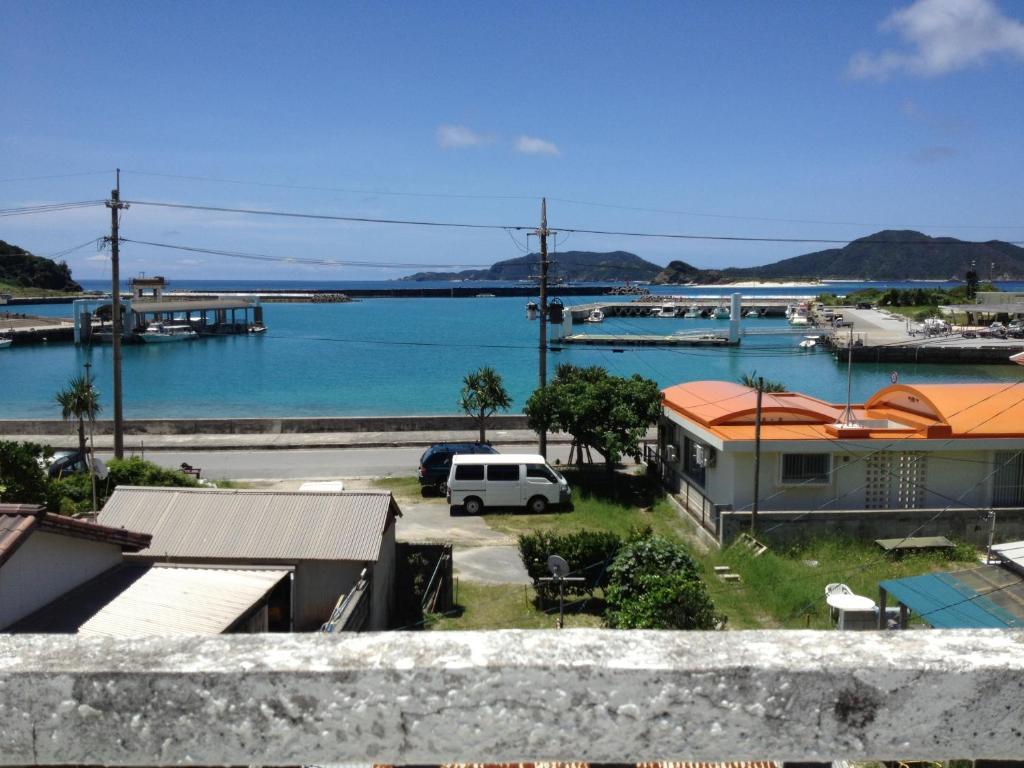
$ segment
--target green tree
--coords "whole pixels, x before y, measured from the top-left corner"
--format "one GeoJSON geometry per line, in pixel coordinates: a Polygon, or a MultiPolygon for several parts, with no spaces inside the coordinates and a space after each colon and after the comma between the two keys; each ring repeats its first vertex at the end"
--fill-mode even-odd
{"type": "Polygon", "coordinates": [[[0,441],[0,501],[9,503],[46,504],[50,501],[50,486],[42,461],[53,453],[51,449],[38,444],[8,441],[0,441]]]}
{"type": "MultiPolygon", "coordinates": [[[[535,391],[524,408],[531,429],[537,431],[553,429],[571,434],[579,448],[594,448],[604,459],[609,473],[624,454],[640,459],[640,443],[649,427],[660,417],[662,396],[656,382],[635,374],[627,378],[610,375],[606,370],[598,366],[582,368],[564,364],[557,367],[555,378],[546,386],[535,391]]],[[[578,454],[582,463],[582,449],[578,454]]]]}
{"type": "Polygon", "coordinates": [[[619,552],[609,569],[609,584],[606,594],[607,607],[606,622],[610,627],[628,629],[712,629],[724,625],[727,617],[717,613],[700,575],[698,566],[683,546],[665,538],[648,534],[631,540],[619,552]]]}
{"type": "Polygon", "coordinates": [[[762,392],[774,393],[787,391],[785,385],[779,381],[759,379],[755,371],[749,374],[743,374],[738,378],[738,382],[742,385],[756,390],[760,388],[762,392]]]}
{"type": "Polygon", "coordinates": [[[90,380],[84,376],[78,376],[71,379],[66,388],[58,392],[55,397],[56,401],[62,408],[62,419],[69,421],[77,421],[79,450],[82,455],[86,455],[85,420],[93,421],[96,415],[101,409],[98,399],[98,393],[92,385],[90,380]]]}
{"type": "Polygon", "coordinates": [[[511,399],[503,384],[502,377],[492,367],[484,366],[477,370],[469,373],[465,376],[460,396],[460,407],[469,415],[478,421],[480,443],[486,442],[486,419],[499,410],[507,411],[511,404],[511,399]]]}

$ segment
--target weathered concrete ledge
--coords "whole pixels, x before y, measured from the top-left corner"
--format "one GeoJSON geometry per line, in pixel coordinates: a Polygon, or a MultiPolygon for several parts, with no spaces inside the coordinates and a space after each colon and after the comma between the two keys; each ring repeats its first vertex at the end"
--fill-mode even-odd
{"type": "MultiPolygon", "coordinates": [[[[125,420],[125,435],[230,434],[288,434],[311,433],[378,432],[477,430],[477,424],[470,416],[448,415],[318,417],[159,419],[125,420]]],[[[74,429],[68,422],[60,420],[9,419],[0,421],[0,435],[67,435],[74,429]]],[[[528,426],[526,416],[522,414],[505,414],[489,417],[487,424],[489,430],[527,430],[528,426]]],[[[111,420],[96,420],[94,432],[99,435],[112,434],[113,426],[111,420]]]]}
{"type": "Polygon", "coordinates": [[[353,636],[279,635],[121,640],[59,636],[0,637],[0,765],[105,764],[109,765],[394,763],[495,762],[529,760],[584,760],[615,763],[662,759],[743,760],[1018,758],[1024,753],[1024,631],[803,632],[629,632],[581,630],[569,631],[362,634],[353,636]]]}

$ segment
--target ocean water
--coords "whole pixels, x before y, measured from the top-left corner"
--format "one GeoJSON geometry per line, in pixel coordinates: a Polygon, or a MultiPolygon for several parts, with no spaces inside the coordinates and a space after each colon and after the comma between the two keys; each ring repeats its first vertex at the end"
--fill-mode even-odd
{"type": "MultiPolygon", "coordinates": [[[[537,384],[538,325],[526,319],[524,297],[372,299],[342,304],[265,304],[266,335],[205,338],[176,344],[123,346],[124,403],[126,418],[169,417],[233,417],[457,413],[462,377],[482,365],[491,365],[503,376],[517,413],[537,384]]],[[[750,336],[736,349],[662,348],[573,348],[548,353],[549,372],[558,364],[601,365],[619,376],[637,373],[667,386],[684,381],[704,379],[734,380],[747,372],[782,381],[790,388],[840,403],[846,396],[846,368],[824,351],[804,352],[797,347],[799,336],[750,336]]],[[[0,352],[0,418],[60,418],[54,395],[90,361],[105,414],[110,415],[111,347],[76,347],[68,343],[10,348],[0,352]]],[[[860,401],[887,384],[894,369],[902,382],[943,381],[1012,381],[1022,374],[1017,366],[943,366],[906,364],[896,366],[854,365],[853,397],[860,401]]],[[[726,329],[728,322],[706,319],[610,318],[601,326],[575,329],[603,333],[671,333],[677,330],[726,329]]],[[[29,313],[69,317],[68,304],[9,308],[29,313]]],[[[660,287],[658,292],[692,295],[727,294],[726,289],[660,287]]],[[[821,289],[742,289],[745,294],[812,295],[821,289]]],[[[757,328],[786,327],[783,319],[750,319],[743,322],[757,328]]],[[[589,297],[568,297],[566,303],[586,303],[589,297]]],[[[276,282],[259,287],[290,287],[276,282]]],[[[842,284],[841,291],[860,284],[842,284]]]]}

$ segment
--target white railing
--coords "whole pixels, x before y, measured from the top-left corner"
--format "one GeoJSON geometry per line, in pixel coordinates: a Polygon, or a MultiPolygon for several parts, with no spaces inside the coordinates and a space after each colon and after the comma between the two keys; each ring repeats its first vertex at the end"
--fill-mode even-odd
{"type": "Polygon", "coordinates": [[[293,765],[335,763],[428,763],[562,760],[622,763],[655,760],[775,760],[1009,758],[1024,756],[1024,631],[811,632],[807,631],[707,632],[644,632],[577,630],[524,632],[254,635],[126,640],[64,636],[8,636],[0,638],[0,765],[293,765]]]}

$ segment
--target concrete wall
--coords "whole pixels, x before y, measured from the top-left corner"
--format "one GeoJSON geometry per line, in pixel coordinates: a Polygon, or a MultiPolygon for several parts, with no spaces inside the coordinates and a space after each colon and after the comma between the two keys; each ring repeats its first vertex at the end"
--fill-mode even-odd
{"type": "Polygon", "coordinates": [[[301,561],[296,564],[293,599],[294,631],[299,632],[316,631],[330,616],[340,596],[353,588],[363,568],[363,564],[351,561],[301,561]]]}
{"type": "MultiPolygon", "coordinates": [[[[370,416],[317,418],[255,418],[165,419],[129,420],[125,422],[125,435],[221,434],[269,434],[351,432],[438,431],[477,430],[476,421],[464,415],[370,416]]],[[[68,435],[72,427],[68,422],[57,420],[0,420],[0,435],[68,435]]],[[[492,416],[488,421],[488,430],[528,430],[525,414],[506,414],[492,416]]],[[[112,421],[101,420],[96,422],[95,434],[103,435],[112,434],[112,421]]]]}
{"type": "Polygon", "coordinates": [[[29,538],[0,569],[0,630],[35,611],[74,588],[117,565],[123,560],[120,546],[36,530],[29,538]]]}
{"type": "MultiPolygon", "coordinates": [[[[845,537],[866,541],[909,536],[941,536],[978,545],[986,544],[990,523],[981,519],[978,509],[947,509],[943,506],[935,509],[898,510],[788,511],[766,511],[758,513],[757,538],[776,547],[814,538],[845,537]]],[[[997,509],[995,543],[1024,539],[1024,508],[997,509]]],[[[720,518],[719,542],[726,547],[742,532],[750,532],[750,511],[723,511],[720,518]]]]}

